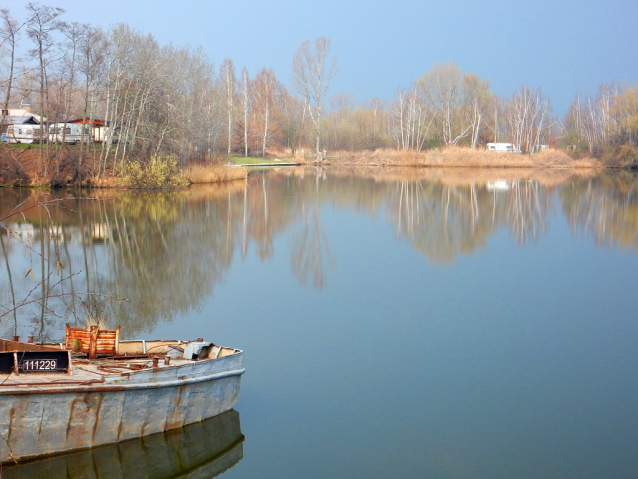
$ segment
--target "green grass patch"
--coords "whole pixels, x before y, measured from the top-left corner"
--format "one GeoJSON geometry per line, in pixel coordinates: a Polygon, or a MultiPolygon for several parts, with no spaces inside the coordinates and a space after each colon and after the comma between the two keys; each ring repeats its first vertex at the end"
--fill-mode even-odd
{"type": "MultiPolygon", "coordinates": [[[[38,143],[30,143],[32,144],[24,143],[4,143],[7,147],[15,149],[29,150],[30,149],[38,149],[39,145],[38,143]]],[[[45,148],[45,145],[43,145],[43,148],[45,148]]]]}

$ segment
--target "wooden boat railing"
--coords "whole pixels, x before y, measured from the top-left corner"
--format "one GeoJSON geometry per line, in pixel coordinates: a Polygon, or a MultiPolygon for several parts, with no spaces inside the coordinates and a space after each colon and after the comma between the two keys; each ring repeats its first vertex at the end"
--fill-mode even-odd
{"type": "Polygon", "coordinates": [[[86,353],[89,359],[95,359],[98,355],[107,356],[117,355],[119,352],[119,344],[120,328],[119,326],[114,330],[101,329],[97,326],[90,326],[87,328],[71,328],[67,322],[66,327],[65,348],[73,351],[86,353]]]}

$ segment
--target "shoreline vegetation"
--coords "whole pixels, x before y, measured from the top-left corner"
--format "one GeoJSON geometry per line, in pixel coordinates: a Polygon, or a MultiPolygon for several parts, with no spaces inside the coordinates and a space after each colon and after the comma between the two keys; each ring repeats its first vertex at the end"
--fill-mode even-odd
{"type": "Polygon", "coordinates": [[[91,156],[84,158],[83,169],[68,160],[74,156],[72,148],[50,164],[48,177],[40,174],[40,161],[36,148],[17,148],[13,145],[2,145],[0,149],[0,187],[56,187],[77,186],[91,188],[162,188],[183,187],[195,184],[225,183],[245,179],[252,164],[277,166],[281,163],[295,163],[305,166],[336,167],[366,167],[439,169],[443,168],[467,170],[486,169],[516,170],[522,169],[609,169],[613,167],[593,158],[574,159],[561,150],[551,148],[532,154],[497,152],[465,147],[451,147],[421,151],[406,151],[387,149],[354,152],[338,151],[331,154],[321,161],[283,153],[272,157],[219,157],[212,162],[204,163],[196,162],[180,167],[175,159],[170,157],[156,157],[146,162],[132,161],[126,163],[117,174],[110,171],[98,175],[91,175],[91,156]]]}
{"type": "Polygon", "coordinates": [[[526,154],[488,151],[484,149],[472,149],[468,147],[446,147],[446,148],[421,151],[404,151],[385,149],[372,151],[352,152],[338,152],[328,158],[326,163],[342,165],[380,166],[435,167],[458,168],[610,168],[594,158],[585,158],[575,159],[558,149],[547,149],[531,154],[526,154]]]}

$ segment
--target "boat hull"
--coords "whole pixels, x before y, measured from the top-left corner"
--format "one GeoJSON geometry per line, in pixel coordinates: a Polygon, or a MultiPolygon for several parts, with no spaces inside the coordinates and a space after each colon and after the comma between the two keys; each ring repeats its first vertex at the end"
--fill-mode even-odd
{"type": "Polygon", "coordinates": [[[241,354],[212,361],[193,362],[186,370],[175,368],[119,375],[107,381],[95,384],[65,385],[52,384],[44,388],[21,387],[0,388],[0,462],[4,462],[99,446],[141,437],[175,429],[219,415],[231,409],[239,398],[241,373],[245,372],[241,366],[241,354]]]}

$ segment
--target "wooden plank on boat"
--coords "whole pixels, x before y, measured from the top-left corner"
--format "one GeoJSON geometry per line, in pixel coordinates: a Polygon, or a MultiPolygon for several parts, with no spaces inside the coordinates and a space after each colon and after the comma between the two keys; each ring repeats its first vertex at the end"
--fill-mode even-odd
{"type": "Polygon", "coordinates": [[[30,343],[25,343],[17,341],[13,341],[4,339],[0,339],[0,352],[13,351],[29,351],[52,350],[58,351],[61,349],[59,347],[55,347],[36,344],[30,343]]]}

